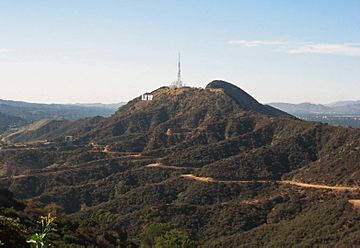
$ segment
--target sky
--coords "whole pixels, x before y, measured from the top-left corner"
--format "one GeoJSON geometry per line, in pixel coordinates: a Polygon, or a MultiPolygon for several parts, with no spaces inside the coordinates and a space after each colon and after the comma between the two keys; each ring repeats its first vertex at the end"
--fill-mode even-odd
{"type": "Polygon", "coordinates": [[[360,0],[303,0],[299,1],[285,0],[222,0],[181,0],[138,0],[134,1],[108,0],[0,0],[0,99],[7,99],[49,103],[113,103],[131,100],[145,92],[149,92],[177,80],[177,53],[181,51],[182,79],[188,86],[205,87],[207,83],[215,79],[221,79],[235,84],[263,103],[280,102],[298,103],[302,102],[327,103],[342,100],[360,100],[360,0]]]}

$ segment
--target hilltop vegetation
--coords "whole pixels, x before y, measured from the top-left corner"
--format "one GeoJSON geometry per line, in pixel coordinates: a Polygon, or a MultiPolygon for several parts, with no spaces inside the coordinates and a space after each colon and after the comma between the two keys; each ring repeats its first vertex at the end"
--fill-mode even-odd
{"type": "Polygon", "coordinates": [[[177,230],[162,233],[160,242],[194,240],[198,246],[215,247],[265,246],[271,247],[296,246],[354,246],[359,245],[358,235],[360,228],[357,211],[347,200],[360,198],[359,191],[342,191],[306,188],[277,183],[281,180],[293,180],[306,183],[355,186],[360,184],[360,133],[358,129],[334,127],[315,122],[306,122],[261,104],[241,90],[224,82],[217,81],[205,89],[163,87],[151,93],[154,97],[153,101],[142,101],[139,97],[122,107],[110,118],[87,119],[60,124],[54,128],[47,128],[48,123],[36,129],[36,134],[29,132],[18,137],[29,141],[33,139],[49,139],[48,143],[33,144],[21,147],[4,146],[0,151],[0,186],[13,192],[18,199],[26,200],[27,209],[15,211],[19,216],[47,211],[61,216],[58,231],[52,239],[58,244],[93,245],[112,248],[120,242],[140,246],[144,229],[154,223],[162,223],[177,230]],[[191,173],[196,176],[209,177],[221,180],[198,181],[182,175],[191,173]],[[65,135],[76,135],[76,142],[65,143],[63,139],[65,135]]]}

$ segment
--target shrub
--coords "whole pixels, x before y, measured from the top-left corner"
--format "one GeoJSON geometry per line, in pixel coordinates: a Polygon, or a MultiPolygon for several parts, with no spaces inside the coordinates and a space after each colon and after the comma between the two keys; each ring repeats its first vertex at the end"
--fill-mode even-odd
{"type": "Polygon", "coordinates": [[[196,247],[195,242],[191,240],[185,235],[181,232],[175,229],[174,229],[167,232],[163,235],[155,238],[155,248],[164,248],[168,247],[177,248],[192,248],[196,247]]]}
{"type": "Polygon", "coordinates": [[[152,224],[145,229],[142,235],[141,242],[141,248],[151,248],[155,246],[155,240],[156,238],[161,236],[172,229],[170,225],[169,224],[159,223],[155,223],[157,224],[152,224]]]}
{"type": "Polygon", "coordinates": [[[0,215],[0,246],[6,245],[6,247],[25,247],[26,243],[25,234],[25,229],[20,223],[19,219],[15,219],[7,217],[0,215]]]}
{"type": "Polygon", "coordinates": [[[169,224],[157,223],[158,224],[153,224],[149,226],[144,230],[141,241],[141,248],[165,248],[169,247],[176,248],[192,248],[196,247],[195,242],[190,239],[184,234],[178,230],[170,226],[169,224]]]}
{"type": "Polygon", "coordinates": [[[38,233],[33,234],[30,239],[26,242],[30,243],[31,248],[42,248],[49,247],[50,245],[48,241],[48,235],[53,231],[55,231],[54,226],[55,217],[52,217],[50,213],[46,216],[41,216],[40,219],[39,224],[41,225],[40,228],[40,232],[38,233]]]}

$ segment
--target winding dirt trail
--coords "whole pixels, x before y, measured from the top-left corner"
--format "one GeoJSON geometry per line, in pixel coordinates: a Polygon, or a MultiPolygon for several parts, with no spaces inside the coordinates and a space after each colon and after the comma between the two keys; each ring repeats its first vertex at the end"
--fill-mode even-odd
{"type": "MultiPolygon", "coordinates": [[[[358,186],[334,186],[315,184],[302,183],[300,182],[288,180],[275,181],[269,180],[217,180],[213,178],[209,177],[202,177],[196,176],[192,174],[182,174],[181,177],[192,180],[195,180],[200,182],[211,183],[241,183],[239,184],[248,183],[277,183],[286,185],[290,185],[307,188],[323,189],[341,191],[360,191],[360,187],[358,186]]],[[[358,204],[360,205],[360,201],[358,204]]]]}
{"type": "Polygon", "coordinates": [[[144,167],[151,168],[160,168],[173,169],[177,170],[176,169],[180,170],[185,169],[194,169],[190,167],[170,166],[172,165],[164,165],[160,163],[154,163],[152,164],[147,165],[144,167]]]}
{"type": "Polygon", "coordinates": [[[354,199],[353,200],[349,200],[349,203],[353,205],[354,208],[360,209],[360,200],[354,199]]]}
{"type": "Polygon", "coordinates": [[[279,183],[284,184],[294,185],[300,187],[313,188],[320,189],[324,189],[342,191],[360,191],[360,186],[334,186],[315,184],[311,184],[298,182],[294,181],[284,180],[282,181],[278,181],[279,183]]]}
{"type": "MultiPolygon", "coordinates": [[[[0,177],[0,181],[3,180],[14,179],[14,180],[32,176],[43,176],[54,175],[64,173],[70,171],[72,172],[81,170],[82,169],[89,167],[97,166],[100,167],[104,166],[104,164],[98,164],[104,162],[109,162],[109,158],[102,158],[104,159],[100,159],[87,162],[75,165],[54,164],[44,168],[39,171],[33,172],[28,173],[30,174],[21,174],[12,176],[8,176],[0,177]]],[[[129,154],[131,155],[126,155],[114,158],[116,160],[121,160],[131,158],[133,162],[134,161],[145,160],[148,158],[146,157],[141,157],[141,155],[135,154],[129,154]]]]}
{"type": "MultiPolygon", "coordinates": [[[[333,186],[329,185],[317,184],[304,183],[296,181],[290,180],[276,180],[278,181],[272,180],[220,180],[210,177],[206,177],[196,176],[193,174],[181,174],[180,177],[201,182],[208,183],[236,183],[240,184],[253,183],[276,183],[285,185],[289,185],[306,188],[322,189],[340,191],[360,191],[360,186],[333,186]]],[[[157,168],[176,169],[180,170],[181,169],[195,169],[190,167],[184,167],[176,166],[164,165],[160,163],[155,163],[144,166],[150,168],[157,168]]],[[[360,202],[356,203],[360,206],[360,202]]]]}
{"type": "Polygon", "coordinates": [[[263,180],[218,180],[211,177],[202,177],[196,176],[192,174],[182,174],[181,177],[198,181],[210,183],[212,182],[217,183],[238,183],[242,184],[251,183],[268,183],[275,182],[277,181],[263,180]]]}

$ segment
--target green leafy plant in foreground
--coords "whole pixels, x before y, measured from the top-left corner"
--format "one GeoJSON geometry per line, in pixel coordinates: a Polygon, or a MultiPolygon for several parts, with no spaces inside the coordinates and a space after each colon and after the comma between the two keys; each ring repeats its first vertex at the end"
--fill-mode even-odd
{"type": "Polygon", "coordinates": [[[38,222],[41,226],[40,233],[36,233],[31,236],[30,240],[26,241],[31,244],[30,245],[31,248],[43,248],[52,246],[48,243],[48,235],[53,231],[55,231],[54,226],[56,217],[52,217],[50,213],[46,216],[41,216],[39,221],[38,222]]]}

